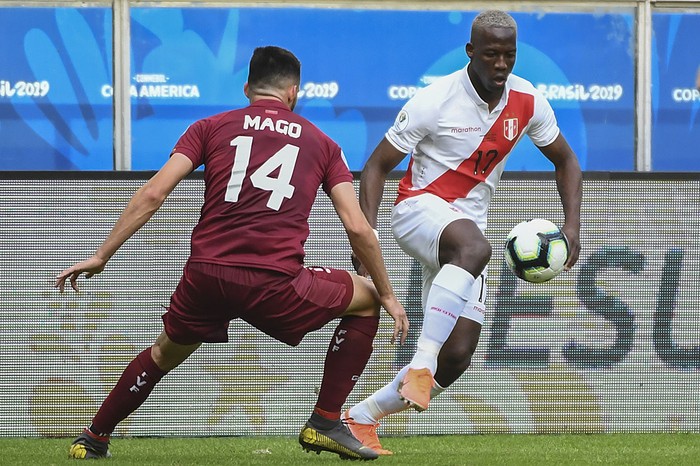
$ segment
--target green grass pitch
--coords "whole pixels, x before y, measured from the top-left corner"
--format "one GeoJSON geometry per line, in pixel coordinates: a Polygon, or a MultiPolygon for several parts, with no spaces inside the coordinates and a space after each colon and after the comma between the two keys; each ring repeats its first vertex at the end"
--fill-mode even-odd
{"type": "MultiPolygon", "coordinates": [[[[629,465],[680,466],[700,465],[700,434],[677,433],[673,434],[519,435],[441,436],[388,437],[383,439],[384,447],[395,451],[395,456],[381,457],[372,464],[380,465],[422,465],[437,466],[460,465],[536,466],[553,465],[629,465]]],[[[325,452],[319,455],[303,452],[295,437],[218,437],[214,438],[114,438],[111,447],[113,457],[105,462],[110,465],[281,465],[287,466],[306,465],[349,464],[335,455],[325,452]]],[[[56,465],[77,463],[66,456],[71,439],[23,438],[0,438],[0,464],[56,465]]]]}

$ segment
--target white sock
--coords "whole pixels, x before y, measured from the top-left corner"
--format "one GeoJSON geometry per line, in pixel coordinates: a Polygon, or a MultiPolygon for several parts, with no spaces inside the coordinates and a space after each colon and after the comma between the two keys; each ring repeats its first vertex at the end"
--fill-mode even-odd
{"type": "MultiPolygon", "coordinates": [[[[357,422],[361,424],[374,424],[378,423],[380,419],[390,414],[397,413],[405,410],[409,407],[400,397],[398,391],[399,384],[408,370],[409,366],[405,366],[398,373],[396,377],[392,381],[358,404],[349,409],[349,415],[357,422]]],[[[431,400],[442,393],[445,389],[436,382],[431,392],[431,400]]]]}
{"type": "Polygon", "coordinates": [[[438,396],[440,394],[445,391],[446,388],[441,387],[437,381],[433,381],[435,382],[433,387],[431,390],[430,398],[431,400],[438,396]]]}
{"type": "Polygon", "coordinates": [[[409,366],[414,369],[428,368],[434,376],[436,371],[438,354],[441,348],[451,333],[466,304],[470,298],[475,279],[473,275],[460,267],[450,264],[445,264],[440,270],[435,277],[428,293],[424,315],[423,326],[417,344],[417,350],[409,366]]]}
{"type": "Polygon", "coordinates": [[[408,369],[408,366],[404,366],[392,381],[355,406],[350,409],[349,414],[355,421],[361,424],[375,424],[384,416],[402,411],[408,408],[404,401],[400,399],[398,391],[399,384],[403,379],[408,369]]]}

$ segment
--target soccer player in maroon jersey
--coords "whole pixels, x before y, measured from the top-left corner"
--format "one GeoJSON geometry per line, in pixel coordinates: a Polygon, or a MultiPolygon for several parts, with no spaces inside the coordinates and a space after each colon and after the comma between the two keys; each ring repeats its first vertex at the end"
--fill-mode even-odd
{"type": "Polygon", "coordinates": [[[66,279],[77,292],[77,278],[85,272],[87,278],[100,273],[122,244],[149,220],[180,181],[198,167],[204,165],[205,196],[200,218],[191,235],[191,254],[163,319],[164,329],[151,347],[144,350],[129,364],[85,431],[71,444],[70,457],[81,459],[109,457],[108,438],[118,424],[144,402],[160,379],[184,361],[204,342],[227,342],[229,321],[239,318],[278,340],[295,347],[307,333],[341,317],[328,349],[318,400],[310,417],[298,436],[304,450],[334,452],[347,459],[375,459],[378,453],[360,443],[340,420],[341,408],[370,357],[382,305],[395,321],[392,339],[404,341],[409,327],[406,314],[391,288],[375,234],[360,209],[352,183],[352,177],[339,146],[307,120],[293,113],[300,84],[300,62],[291,52],[275,46],[256,48],[250,61],[248,81],[243,89],[251,104],[245,108],[226,112],[194,122],[178,140],[166,165],[134,194],[105,241],[89,259],[78,263],[58,274],[54,285],[63,293],[66,279]],[[373,281],[343,270],[303,267],[304,245],[309,233],[308,217],[320,186],[330,197],[346,231],[353,250],[367,268],[373,281]]]}

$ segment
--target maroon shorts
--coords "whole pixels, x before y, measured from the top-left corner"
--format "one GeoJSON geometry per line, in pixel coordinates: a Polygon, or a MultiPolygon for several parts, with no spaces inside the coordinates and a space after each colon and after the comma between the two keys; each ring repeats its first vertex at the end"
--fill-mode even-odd
{"type": "Polygon", "coordinates": [[[162,317],[168,337],[177,344],[189,344],[204,342],[227,342],[229,321],[240,318],[272,337],[291,346],[297,346],[307,333],[319,329],[342,314],[350,304],[354,290],[352,278],[348,272],[329,268],[302,268],[296,277],[275,271],[189,262],[185,266],[183,275],[172,297],[167,311],[162,317]]]}

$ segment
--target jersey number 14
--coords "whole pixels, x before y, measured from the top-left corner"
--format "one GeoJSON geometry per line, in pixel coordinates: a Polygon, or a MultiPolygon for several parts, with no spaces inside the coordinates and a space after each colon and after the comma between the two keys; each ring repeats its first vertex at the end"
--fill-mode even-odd
{"type": "MultiPolygon", "coordinates": [[[[290,183],[297,159],[299,147],[287,143],[249,176],[250,180],[254,187],[271,193],[267,203],[267,207],[276,211],[279,210],[283,201],[292,197],[295,189],[290,183]],[[270,176],[278,167],[279,171],[277,177],[270,176]]],[[[225,201],[234,203],[238,201],[243,182],[245,178],[251,155],[253,140],[253,136],[239,136],[230,141],[230,145],[236,148],[236,153],[225,195],[225,201]]]]}

